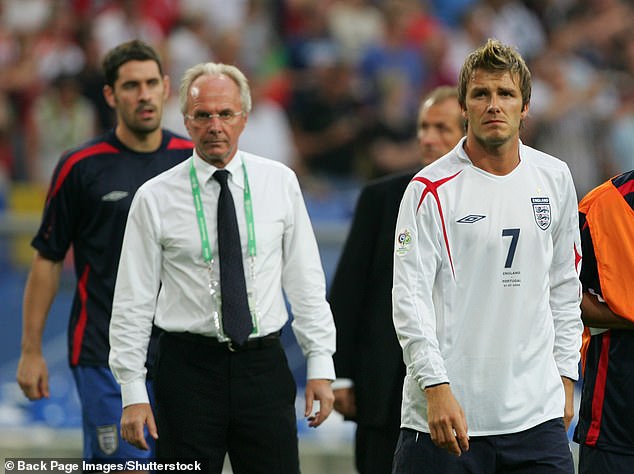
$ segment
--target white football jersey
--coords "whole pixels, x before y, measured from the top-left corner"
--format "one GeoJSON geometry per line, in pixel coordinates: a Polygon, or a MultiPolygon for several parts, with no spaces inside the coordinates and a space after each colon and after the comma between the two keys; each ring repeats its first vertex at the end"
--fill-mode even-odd
{"type": "Polygon", "coordinates": [[[397,222],[394,262],[393,315],[407,370],[403,390],[402,426],[428,432],[426,399],[423,388],[447,381],[465,413],[470,436],[513,433],[564,415],[564,393],[561,375],[577,380],[582,327],[579,310],[581,291],[577,268],[581,259],[576,194],[570,172],[562,161],[520,143],[520,164],[506,176],[493,175],[473,166],[463,148],[464,138],[449,154],[420,171],[408,186],[401,203],[397,222]]]}

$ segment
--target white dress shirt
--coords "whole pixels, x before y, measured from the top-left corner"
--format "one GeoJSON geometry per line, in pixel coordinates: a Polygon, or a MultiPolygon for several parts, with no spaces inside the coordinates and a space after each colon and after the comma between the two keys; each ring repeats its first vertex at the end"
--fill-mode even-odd
{"type": "Polygon", "coordinates": [[[506,176],[493,175],[473,166],[463,148],[464,138],[449,154],[421,170],[409,184],[402,200],[397,221],[394,263],[393,314],[396,331],[402,346],[407,370],[404,383],[401,426],[429,433],[425,386],[447,382],[464,411],[470,436],[481,436],[518,432],[564,415],[564,390],[561,376],[576,380],[583,325],[580,318],[580,285],[577,272],[581,252],[576,195],[571,175],[564,162],[520,144],[520,164],[506,176]]]}
{"type": "MultiPolygon", "coordinates": [[[[194,153],[193,157],[145,183],[136,193],[129,213],[116,282],[110,331],[110,366],[122,389],[123,406],[148,402],[145,381],[146,371],[144,367],[152,323],[169,332],[188,332],[225,340],[214,313],[218,301],[210,296],[208,266],[203,259],[201,242],[190,181],[190,166],[193,159],[199,183],[211,249],[217,257],[217,238],[216,215],[220,185],[212,176],[216,169],[194,153]]],[[[314,234],[296,176],[289,168],[278,163],[240,150],[225,168],[231,175],[228,181],[235,204],[243,251],[247,285],[253,293],[256,309],[256,338],[282,329],[288,318],[284,295],[288,298],[294,318],[292,328],[307,360],[308,379],[334,379],[335,328],[331,312],[325,297],[325,279],[314,234]],[[251,259],[247,255],[247,235],[244,208],[244,184],[243,159],[247,170],[253,208],[257,255],[255,259],[254,278],[250,278],[251,259]]],[[[219,280],[219,265],[214,260],[212,280],[219,280]]]]}

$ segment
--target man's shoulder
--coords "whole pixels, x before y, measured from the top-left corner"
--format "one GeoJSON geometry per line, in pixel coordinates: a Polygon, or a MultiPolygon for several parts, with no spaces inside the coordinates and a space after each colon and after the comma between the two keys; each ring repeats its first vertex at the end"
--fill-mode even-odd
{"type": "Polygon", "coordinates": [[[456,175],[472,163],[469,160],[462,157],[454,150],[421,169],[412,179],[413,182],[425,184],[426,183],[434,183],[456,175]]]}
{"type": "Polygon", "coordinates": [[[163,146],[168,150],[186,150],[190,152],[193,150],[194,146],[193,142],[188,138],[178,134],[168,129],[162,128],[163,138],[163,146]]]}
{"type": "Polygon", "coordinates": [[[600,185],[594,188],[583,197],[579,204],[579,211],[586,214],[591,207],[609,207],[613,210],[613,204],[615,199],[619,200],[622,199],[634,210],[634,171],[629,171],[618,175],[606,181],[600,185]]]}
{"type": "Polygon", "coordinates": [[[119,147],[117,142],[114,138],[114,133],[110,131],[86,141],[76,146],[65,151],[61,156],[60,163],[64,163],[69,162],[74,163],[83,159],[98,155],[109,154],[117,154],[121,152],[121,147],[119,147]]]}
{"type": "Polygon", "coordinates": [[[275,176],[275,175],[288,177],[295,176],[294,171],[286,165],[278,161],[255,154],[243,151],[240,151],[240,156],[244,163],[251,179],[251,175],[255,176],[259,176],[263,173],[268,177],[275,176]]]}
{"type": "Polygon", "coordinates": [[[240,159],[244,160],[245,164],[249,165],[250,164],[265,167],[269,167],[273,169],[290,169],[288,166],[278,161],[268,158],[264,156],[253,153],[240,150],[239,155],[240,159]]]}
{"type": "Polygon", "coordinates": [[[618,175],[614,177],[610,180],[613,186],[621,193],[634,209],[634,202],[631,200],[634,199],[634,170],[632,170],[618,175]]]}
{"type": "Polygon", "coordinates": [[[406,186],[415,175],[418,170],[408,170],[410,171],[398,172],[369,181],[364,187],[364,189],[373,190],[383,190],[394,189],[406,186]]]}
{"type": "Polygon", "coordinates": [[[554,171],[563,171],[568,170],[568,165],[562,160],[554,156],[540,150],[531,147],[527,145],[521,144],[520,149],[520,157],[535,166],[552,169],[554,171]]]}
{"type": "Polygon", "coordinates": [[[149,179],[142,184],[137,192],[146,193],[162,193],[166,190],[172,187],[180,187],[185,182],[189,187],[189,172],[190,160],[186,159],[149,179]]]}
{"type": "Polygon", "coordinates": [[[86,170],[90,169],[94,159],[98,157],[119,155],[122,151],[114,137],[114,133],[111,131],[89,140],[77,146],[66,151],[62,154],[53,174],[49,196],[54,196],[64,184],[68,182],[68,177],[73,175],[78,176],[82,176],[86,170]]]}
{"type": "Polygon", "coordinates": [[[398,199],[399,202],[405,190],[415,174],[415,170],[400,172],[374,179],[366,183],[361,189],[359,195],[359,202],[370,203],[374,204],[381,201],[392,201],[392,198],[398,199]]]}

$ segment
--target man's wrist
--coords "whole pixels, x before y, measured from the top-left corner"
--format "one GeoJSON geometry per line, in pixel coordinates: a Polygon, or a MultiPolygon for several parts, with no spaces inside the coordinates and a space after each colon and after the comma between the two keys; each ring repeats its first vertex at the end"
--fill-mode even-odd
{"type": "Polygon", "coordinates": [[[425,390],[441,386],[442,385],[449,385],[449,382],[442,382],[438,383],[432,384],[425,386],[424,390],[425,390]]]}
{"type": "Polygon", "coordinates": [[[344,378],[337,378],[332,384],[331,386],[333,390],[348,389],[354,387],[354,383],[352,379],[344,378]]]}

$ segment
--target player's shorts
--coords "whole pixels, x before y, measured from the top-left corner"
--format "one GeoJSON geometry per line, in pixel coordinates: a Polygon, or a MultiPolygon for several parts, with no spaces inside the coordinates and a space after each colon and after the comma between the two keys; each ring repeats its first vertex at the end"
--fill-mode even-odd
{"type": "Polygon", "coordinates": [[[591,447],[584,445],[580,445],[579,452],[579,467],[578,474],[611,473],[634,473],[634,454],[630,455],[621,453],[617,453],[591,447]]]}
{"type": "MultiPolygon", "coordinates": [[[[137,448],[123,440],[120,435],[120,422],[122,410],[122,405],[120,387],[109,369],[105,367],[77,366],[71,368],[76,384],[82,408],[83,432],[83,459],[91,461],[100,461],[116,459],[148,459],[154,457],[154,439],[146,432],[146,438],[150,451],[145,451],[137,448]]],[[[153,393],[150,381],[147,385],[151,403],[153,403],[153,393]]]]}
{"type": "Polygon", "coordinates": [[[496,472],[511,472],[519,474],[574,474],[574,466],[567,436],[562,419],[554,419],[521,432],[509,434],[471,437],[469,441],[469,449],[459,457],[451,454],[445,450],[434,445],[429,434],[402,428],[395,452],[392,474],[484,474],[496,472]]]}

